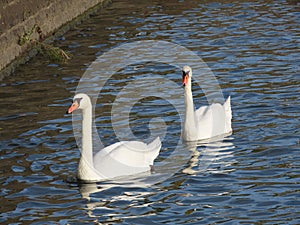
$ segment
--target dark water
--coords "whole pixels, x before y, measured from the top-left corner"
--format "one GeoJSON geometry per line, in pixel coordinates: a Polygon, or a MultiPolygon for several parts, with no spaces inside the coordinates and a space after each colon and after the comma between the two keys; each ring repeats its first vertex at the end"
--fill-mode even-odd
{"type": "MultiPolygon", "coordinates": [[[[13,75],[1,81],[0,92],[0,133],[1,209],[0,220],[1,224],[164,224],[300,224],[300,159],[299,155],[300,145],[300,75],[299,71],[300,59],[299,47],[300,43],[300,5],[293,1],[216,2],[188,1],[116,1],[55,41],[56,45],[72,53],[73,59],[67,64],[53,64],[41,57],[37,57],[18,69],[13,75]],[[225,96],[231,95],[233,115],[233,134],[225,139],[194,145],[182,144],[180,140],[181,128],[180,110],[183,106],[180,70],[173,66],[157,62],[138,63],[122,68],[108,80],[97,99],[96,122],[98,133],[105,146],[118,140],[112,124],[112,106],[121,90],[136,79],[153,77],[153,84],[149,80],[137,88],[139,94],[158,86],[163,97],[143,96],[133,104],[129,120],[132,131],[137,139],[149,139],[151,135],[148,126],[149,121],[151,131],[159,133],[164,131],[163,148],[156,162],[158,171],[149,177],[128,179],[122,184],[108,181],[95,184],[83,185],[73,182],[80,154],[72,131],[72,117],[65,114],[79,81],[91,63],[99,56],[117,46],[130,42],[144,40],[161,40],[187,47],[205,61],[218,81],[225,96]],[[167,83],[160,83],[159,77],[175,82],[174,88],[170,89],[167,83]],[[163,170],[168,176],[161,176],[163,170]]],[[[195,105],[207,104],[206,98],[198,85],[193,86],[195,105]]],[[[116,112],[115,118],[121,131],[126,120],[116,112]]],[[[102,78],[98,75],[93,77],[94,91],[99,91],[97,84],[102,78]]],[[[132,101],[130,96],[122,99],[126,103],[132,101]]]]}

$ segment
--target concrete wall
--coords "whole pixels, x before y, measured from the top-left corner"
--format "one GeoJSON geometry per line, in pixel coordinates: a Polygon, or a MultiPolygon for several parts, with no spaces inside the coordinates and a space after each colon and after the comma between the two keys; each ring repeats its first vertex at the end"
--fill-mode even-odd
{"type": "MultiPolygon", "coordinates": [[[[30,47],[30,43],[27,43],[21,46],[18,42],[21,36],[30,31],[37,24],[41,29],[43,36],[49,37],[63,25],[73,20],[88,11],[95,10],[102,7],[102,4],[106,4],[110,1],[104,0],[0,0],[0,78],[12,72],[15,66],[20,63],[26,61],[26,55],[27,51],[30,47]]],[[[31,37],[36,40],[40,38],[36,31],[31,37]]]]}

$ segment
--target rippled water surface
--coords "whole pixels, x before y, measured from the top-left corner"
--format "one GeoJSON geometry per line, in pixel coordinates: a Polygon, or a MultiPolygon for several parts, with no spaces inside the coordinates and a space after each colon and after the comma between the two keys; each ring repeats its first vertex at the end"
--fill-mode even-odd
{"type": "MultiPolygon", "coordinates": [[[[39,56],[17,69],[13,75],[2,80],[0,87],[0,163],[1,178],[0,191],[0,224],[178,224],[300,224],[300,218],[300,125],[299,121],[300,109],[300,55],[299,51],[300,37],[300,5],[295,1],[213,2],[181,1],[116,1],[56,40],[54,44],[72,53],[72,59],[66,64],[54,64],[39,56]],[[104,53],[125,43],[145,40],[162,40],[182,46],[196,53],[208,66],[218,81],[225,97],[231,95],[233,116],[233,134],[223,140],[213,140],[209,143],[186,144],[180,141],[183,103],[183,93],[180,68],[160,62],[137,62],[122,68],[109,78],[101,90],[98,85],[104,75],[94,75],[89,87],[96,93],[100,91],[96,104],[95,121],[99,136],[104,145],[112,144],[119,139],[114,130],[122,130],[128,121],[135,139],[150,140],[151,134],[166,134],[162,137],[163,145],[160,156],[156,160],[156,173],[149,176],[129,178],[118,182],[105,181],[94,184],[78,184],[75,179],[78,161],[80,154],[73,134],[72,117],[65,114],[81,78],[91,63],[104,53]],[[119,99],[122,105],[132,104],[129,118],[124,118],[121,108],[112,113],[112,105],[119,99]],[[130,96],[118,97],[124,88],[141,78],[145,79],[130,96]],[[145,90],[156,92],[153,96],[143,96],[145,90]],[[117,129],[113,124],[117,120],[117,129]]],[[[193,85],[193,93],[196,106],[207,104],[206,96],[198,85],[193,85]]],[[[129,134],[120,132],[126,137],[133,138],[129,134]]]]}

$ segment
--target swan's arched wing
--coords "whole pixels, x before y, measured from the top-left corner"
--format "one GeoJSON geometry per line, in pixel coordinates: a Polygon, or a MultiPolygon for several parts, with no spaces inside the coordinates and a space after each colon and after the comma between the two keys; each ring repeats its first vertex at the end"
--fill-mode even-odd
{"type": "Polygon", "coordinates": [[[157,138],[152,141],[152,142],[148,144],[148,152],[149,150],[148,156],[148,160],[150,164],[148,165],[153,165],[153,161],[156,159],[159,154],[162,144],[160,139],[158,136],[157,138]]]}
{"type": "Polygon", "coordinates": [[[216,136],[225,133],[226,129],[225,120],[225,113],[224,106],[218,103],[215,103],[208,106],[203,106],[196,110],[195,113],[195,119],[197,123],[197,127],[200,137],[204,138],[208,138],[216,136]]]}
{"type": "Polygon", "coordinates": [[[94,168],[100,173],[104,176],[109,177],[114,177],[127,175],[145,172],[150,170],[150,165],[154,165],[153,164],[154,159],[158,156],[161,145],[159,137],[152,142],[148,145],[142,142],[134,141],[124,141],[116,143],[103,149],[94,156],[94,168]]]}

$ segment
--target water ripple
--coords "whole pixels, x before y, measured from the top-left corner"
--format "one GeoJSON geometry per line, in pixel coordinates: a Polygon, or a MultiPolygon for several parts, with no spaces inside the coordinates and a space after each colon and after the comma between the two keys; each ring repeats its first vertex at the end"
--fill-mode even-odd
{"type": "MultiPolygon", "coordinates": [[[[71,52],[74,58],[67,64],[52,64],[39,57],[18,68],[14,75],[2,81],[0,87],[1,108],[0,119],[0,163],[1,179],[0,191],[1,209],[0,222],[4,224],[76,224],[80,223],[161,224],[230,224],[234,223],[299,224],[299,161],[300,135],[299,112],[300,93],[299,58],[299,5],[293,1],[255,2],[213,2],[177,1],[159,2],[137,1],[129,2],[125,0],[113,3],[57,40],[55,44],[71,52]],[[72,131],[72,118],[64,115],[80,78],[91,62],[99,55],[122,43],[146,39],[164,40],[182,45],[197,53],[209,66],[220,83],[225,96],[231,95],[233,114],[233,134],[224,140],[183,145],[180,141],[180,117],[172,105],[160,98],[144,98],[133,107],[131,114],[131,127],[139,139],[148,138],[150,125],[159,130],[160,122],[151,118],[163,118],[168,130],[157,164],[156,172],[148,177],[136,177],[120,182],[103,182],[95,184],[82,184],[74,182],[79,155],[72,131]],[[175,171],[174,175],[158,183],[164,172],[175,171]],[[177,144],[183,150],[179,153],[172,155],[177,144]]],[[[111,123],[111,105],[122,88],[136,77],[160,76],[178,83],[178,90],[161,89],[168,98],[176,99],[178,105],[182,105],[180,81],[180,71],[168,65],[150,62],[145,64],[130,65],[115,74],[101,91],[96,107],[96,128],[105,145],[115,142],[116,138],[111,123]]],[[[199,86],[192,86],[196,105],[207,104],[205,97],[199,86]]],[[[102,78],[95,74],[91,90],[98,91],[97,81],[102,78]]],[[[121,125],[127,121],[120,117],[118,121],[121,125]]],[[[144,88],[152,85],[144,83],[144,88]]],[[[131,99],[124,98],[123,103],[131,99]]]]}

